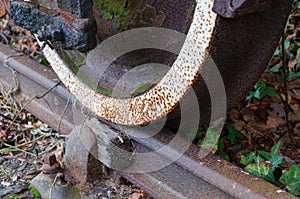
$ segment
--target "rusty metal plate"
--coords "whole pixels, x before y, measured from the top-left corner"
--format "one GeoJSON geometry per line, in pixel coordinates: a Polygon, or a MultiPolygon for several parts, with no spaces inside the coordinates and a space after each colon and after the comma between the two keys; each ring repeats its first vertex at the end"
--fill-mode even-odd
{"type": "Polygon", "coordinates": [[[245,15],[263,11],[267,9],[270,9],[272,5],[272,0],[221,0],[215,0],[214,6],[213,7],[213,11],[225,18],[233,18],[240,17],[245,15]]]}

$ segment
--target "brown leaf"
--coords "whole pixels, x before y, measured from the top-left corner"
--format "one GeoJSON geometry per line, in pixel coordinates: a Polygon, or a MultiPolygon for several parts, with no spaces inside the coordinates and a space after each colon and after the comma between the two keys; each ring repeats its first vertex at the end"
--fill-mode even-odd
{"type": "Polygon", "coordinates": [[[141,195],[140,193],[134,193],[130,195],[129,195],[128,199],[140,199],[141,195]]]}
{"type": "MultiPolygon", "coordinates": [[[[19,144],[29,143],[31,141],[30,138],[26,137],[20,141],[19,141],[18,145],[19,144]]],[[[30,148],[31,146],[32,148],[32,144],[28,144],[20,147],[22,150],[26,150],[30,148]]]]}
{"type": "Polygon", "coordinates": [[[9,11],[9,0],[0,0],[0,18],[6,16],[7,14],[8,9],[9,11]]]}
{"type": "Polygon", "coordinates": [[[280,117],[276,116],[268,116],[266,123],[266,127],[269,129],[272,128],[276,128],[284,124],[285,122],[285,120],[280,117]]]}
{"type": "Polygon", "coordinates": [[[274,113],[278,116],[281,117],[285,117],[285,113],[284,104],[280,103],[271,103],[270,107],[272,108],[274,113]]]}
{"type": "Polygon", "coordinates": [[[7,133],[8,129],[4,129],[6,130],[1,130],[0,133],[0,141],[6,141],[7,139],[7,133]]]}
{"type": "Polygon", "coordinates": [[[244,123],[246,122],[241,121],[237,121],[233,123],[234,128],[238,130],[238,131],[242,131],[244,128],[246,124],[244,123]]]}
{"type": "Polygon", "coordinates": [[[290,71],[295,72],[295,67],[297,64],[297,62],[300,56],[300,47],[297,51],[297,53],[294,59],[289,60],[288,67],[290,71]]]}
{"type": "Polygon", "coordinates": [[[291,111],[289,114],[289,120],[292,121],[300,121],[300,109],[299,109],[293,113],[291,111]]]}

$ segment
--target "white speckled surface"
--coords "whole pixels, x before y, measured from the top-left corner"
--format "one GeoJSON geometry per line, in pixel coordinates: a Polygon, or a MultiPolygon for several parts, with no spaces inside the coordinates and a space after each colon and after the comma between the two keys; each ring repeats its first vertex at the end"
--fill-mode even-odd
{"type": "Polygon", "coordinates": [[[216,14],[211,11],[214,0],[199,0],[196,7],[193,21],[190,28],[185,42],[181,51],[173,65],[169,71],[157,85],[144,94],[132,98],[126,99],[112,98],[98,93],[77,79],[76,75],[70,70],[60,57],[57,52],[46,45],[43,51],[47,59],[58,76],[68,89],[80,102],[94,113],[100,117],[111,122],[124,125],[140,125],[148,123],[157,119],[168,113],[174,109],[189,87],[195,80],[199,74],[201,68],[206,57],[206,53],[211,40],[216,18],[216,14]]]}

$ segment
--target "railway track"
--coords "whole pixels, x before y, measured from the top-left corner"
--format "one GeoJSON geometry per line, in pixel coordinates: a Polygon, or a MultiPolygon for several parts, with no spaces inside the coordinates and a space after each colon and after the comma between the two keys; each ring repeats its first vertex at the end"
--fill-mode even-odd
{"type": "MultiPolygon", "coordinates": [[[[244,198],[296,198],[286,192],[282,192],[279,188],[265,181],[254,176],[210,153],[206,156],[202,158],[198,157],[199,148],[193,145],[191,145],[184,155],[167,166],[159,170],[145,173],[134,173],[123,171],[118,171],[121,175],[133,183],[141,187],[156,198],[244,198]]],[[[7,91],[10,88],[14,87],[13,75],[12,71],[16,71],[16,79],[19,83],[20,87],[19,91],[15,94],[15,99],[24,105],[26,104],[26,109],[50,125],[53,129],[58,130],[64,134],[70,134],[74,127],[72,108],[73,98],[61,84],[57,86],[42,99],[36,99],[34,96],[43,94],[56,85],[59,80],[53,71],[24,56],[13,56],[17,54],[10,47],[0,44],[0,76],[1,92],[7,91]],[[5,67],[3,63],[7,63],[5,67]],[[26,102],[31,99],[29,103],[26,102]]],[[[167,129],[165,129],[160,134],[153,137],[144,139],[135,137],[132,138],[137,152],[143,153],[156,151],[173,138],[170,133],[166,133],[167,129]]],[[[125,129],[120,125],[107,124],[95,117],[99,121],[99,125],[107,127],[107,125],[112,126],[114,130],[129,134],[129,131],[139,131],[135,129],[125,129]]],[[[171,158],[163,154],[157,155],[159,161],[165,161],[171,158]]]]}

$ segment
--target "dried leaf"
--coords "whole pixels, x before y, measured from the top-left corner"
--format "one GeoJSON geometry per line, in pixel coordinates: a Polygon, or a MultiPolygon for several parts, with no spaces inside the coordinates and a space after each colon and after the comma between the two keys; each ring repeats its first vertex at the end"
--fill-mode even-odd
{"type": "Polygon", "coordinates": [[[9,11],[9,0],[0,0],[0,18],[6,16],[7,14],[8,9],[9,11]]]}
{"type": "Polygon", "coordinates": [[[297,51],[297,53],[294,59],[289,60],[288,65],[289,70],[292,72],[296,72],[295,68],[298,63],[298,61],[300,57],[300,47],[297,51]]]}
{"type": "Polygon", "coordinates": [[[141,195],[140,193],[134,193],[130,195],[129,195],[128,199],[140,199],[141,195]]]}
{"type": "Polygon", "coordinates": [[[7,135],[8,137],[7,132],[8,129],[4,129],[6,130],[1,130],[0,133],[0,141],[6,141],[7,139],[7,135]]]}
{"type": "Polygon", "coordinates": [[[284,104],[280,103],[271,103],[270,107],[272,108],[274,113],[280,117],[285,117],[285,115],[284,104]]]}
{"type": "Polygon", "coordinates": [[[282,118],[278,116],[268,116],[266,124],[266,128],[270,129],[271,128],[276,128],[284,124],[285,124],[285,120],[282,118]]]}

